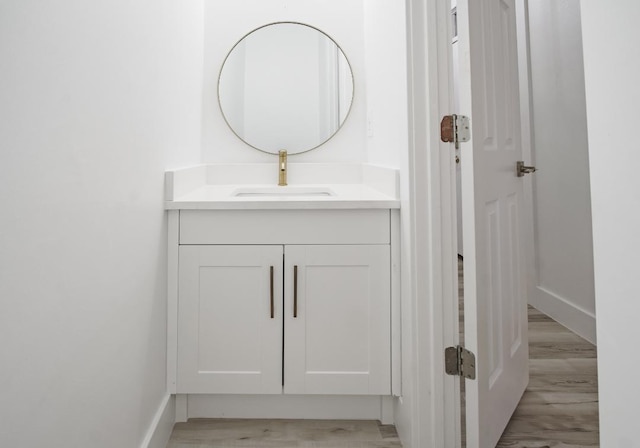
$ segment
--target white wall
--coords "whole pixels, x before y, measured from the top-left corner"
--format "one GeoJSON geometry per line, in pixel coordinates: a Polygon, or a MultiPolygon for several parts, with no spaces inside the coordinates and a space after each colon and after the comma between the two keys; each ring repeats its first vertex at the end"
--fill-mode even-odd
{"type": "Polygon", "coordinates": [[[392,167],[399,167],[404,153],[406,153],[408,144],[407,67],[406,20],[405,2],[384,0],[364,0],[364,7],[366,106],[366,126],[367,162],[392,167]]]}
{"type": "Polygon", "coordinates": [[[536,282],[529,303],[592,342],[596,340],[595,305],[593,278],[593,258],[587,128],[580,14],[580,0],[537,0],[528,2],[529,24],[531,106],[532,120],[532,163],[540,170],[532,176],[533,190],[536,282]]]}
{"type": "Polygon", "coordinates": [[[0,382],[3,386],[0,408],[0,447],[140,447],[154,415],[165,398],[166,316],[166,220],[163,208],[163,170],[200,160],[202,39],[202,1],[152,0],[133,2],[122,0],[102,1],[62,0],[51,2],[26,0],[0,3],[0,200],[2,217],[0,227],[0,382]]]}
{"type": "Polygon", "coordinates": [[[416,353],[413,339],[416,331],[411,269],[413,238],[411,234],[409,162],[407,76],[407,23],[405,2],[382,0],[364,0],[365,65],[366,97],[366,136],[367,162],[401,169],[401,264],[402,268],[401,291],[402,351],[402,398],[395,403],[395,422],[404,447],[419,446],[415,436],[416,429],[413,421],[417,404],[414,396],[416,392],[415,363],[416,353]]]}
{"type": "Polygon", "coordinates": [[[604,2],[597,0],[583,0],[581,4],[589,144],[593,225],[595,285],[597,321],[601,446],[609,448],[640,447],[637,434],[637,404],[640,400],[640,388],[633,372],[637,371],[640,364],[635,356],[629,356],[629,351],[640,338],[638,319],[640,315],[640,284],[638,280],[640,256],[640,179],[638,172],[640,153],[634,130],[640,120],[638,105],[640,101],[640,53],[637,45],[640,40],[640,3],[635,0],[619,0],[615,2],[604,2]]]}
{"type": "Polygon", "coordinates": [[[343,50],[352,67],[355,85],[354,100],[351,112],[342,129],[328,142],[314,151],[292,157],[289,162],[366,162],[365,116],[366,112],[363,0],[310,0],[303,2],[296,0],[235,0],[230,2],[205,1],[205,25],[203,103],[203,161],[208,163],[221,162],[277,162],[276,156],[260,153],[239,140],[228,128],[219,109],[217,95],[217,83],[220,69],[227,54],[236,42],[249,32],[268,23],[287,21],[301,22],[318,28],[331,37],[343,50]]]}
{"type": "Polygon", "coordinates": [[[217,97],[217,82],[221,65],[233,45],[247,33],[260,26],[279,21],[293,21],[305,23],[318,28],[329,35],[343,50],[352,68],[355,83],[353,105],[344,125],[333,138],[316,150],[293,157],[291,162],[365,162],[394,167],[399,167],[402,152],[407,146],[406,53],[406,23],[404,2],[377,0],[317,0],[302,2],[294,0],[240,0],[226,3],[205,2],[205,45],[203,111],[203,161],[208,163],[223,162],[275,162],[275,156],[263,154],[254,150],[239,140],[228,128],[220,112],[217,97]]]}

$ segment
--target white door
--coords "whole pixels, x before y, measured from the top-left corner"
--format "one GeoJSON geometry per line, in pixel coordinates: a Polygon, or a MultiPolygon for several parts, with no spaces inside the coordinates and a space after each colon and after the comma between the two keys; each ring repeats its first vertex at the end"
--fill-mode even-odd
{"type": "Polygon", "coordinates": [[[300,394],[318,394],[387,395],[391,394],[390,345],[390,249],[389,245],[333,246],[285,246],[285,372],[284,377],[285,393],[300,394]]]}
{"type": "Polygon", "coordinates": [[[282,394],[282,282],[283,246],[250,246],[182,245],[179,250],[178,354],[177,393],[221,393],[282,394]]]}
{"type": "Polygon", "coordinates": [[[466,412],[467,444],[468,448],[491,448],[495,446],[528,384],[528,356],[525,242],[523,199],[523,177],[516,177],[516,162],[522,159],[517,58],[515,0],[458,0],[459,45],[460,113],[471,118],[471,142],[461,144],[465,293],[464,312],[465,347],[476,354],[477,380],[466,380],[466,412]]]}

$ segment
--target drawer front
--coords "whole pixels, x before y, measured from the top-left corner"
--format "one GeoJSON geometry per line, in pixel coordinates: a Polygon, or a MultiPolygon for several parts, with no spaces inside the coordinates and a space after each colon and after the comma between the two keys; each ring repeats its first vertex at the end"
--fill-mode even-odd
{"type": "Polygon", "coordinates": [[[180,244],[390,244],[390,210],[382,209],[359,209],[357,210],[227,210],[221,211],[199,210],[180,210],[180,244]]]}

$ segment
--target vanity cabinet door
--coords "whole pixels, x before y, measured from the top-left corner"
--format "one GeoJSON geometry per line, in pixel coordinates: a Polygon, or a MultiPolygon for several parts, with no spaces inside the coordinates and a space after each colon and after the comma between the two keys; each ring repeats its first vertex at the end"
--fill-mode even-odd
{"type": "Polygon", "coordinates": [[[294,394],[365,394],[390,395],[390,245],[317,245],[313,246],[285,246],[285,355],[284,392],[294,394]]]}
{"type": "Polygon", "coordinates": [[[177,393],[229,393],[282,394],[282,339],[283,335],[282,314],[282,286],[283,246],[220,246],[184,245],[179,248],[178,355],[177,393]]]}

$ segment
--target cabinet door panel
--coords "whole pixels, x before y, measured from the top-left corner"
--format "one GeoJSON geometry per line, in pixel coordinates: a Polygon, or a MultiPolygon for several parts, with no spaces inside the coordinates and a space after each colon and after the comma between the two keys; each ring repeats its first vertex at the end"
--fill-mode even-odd
{"type": "Polygon", "coordinates": [[[282,393],[282,246],[180,246],[179,328],[178,341],[178,393],[282,393]],[[273,296],[274,318],[271,317],[271,266],[274,270],[273,281],[273,296]]]}
{"type": "Polygon", "coordinates": [[[285,246],[285,393],[319,394],[390,394],[390,254],[388,245],[339,246],[285,246]],[[297,265],[297,317],[293,316],[295,296],[294,273],[297,265]]]}

